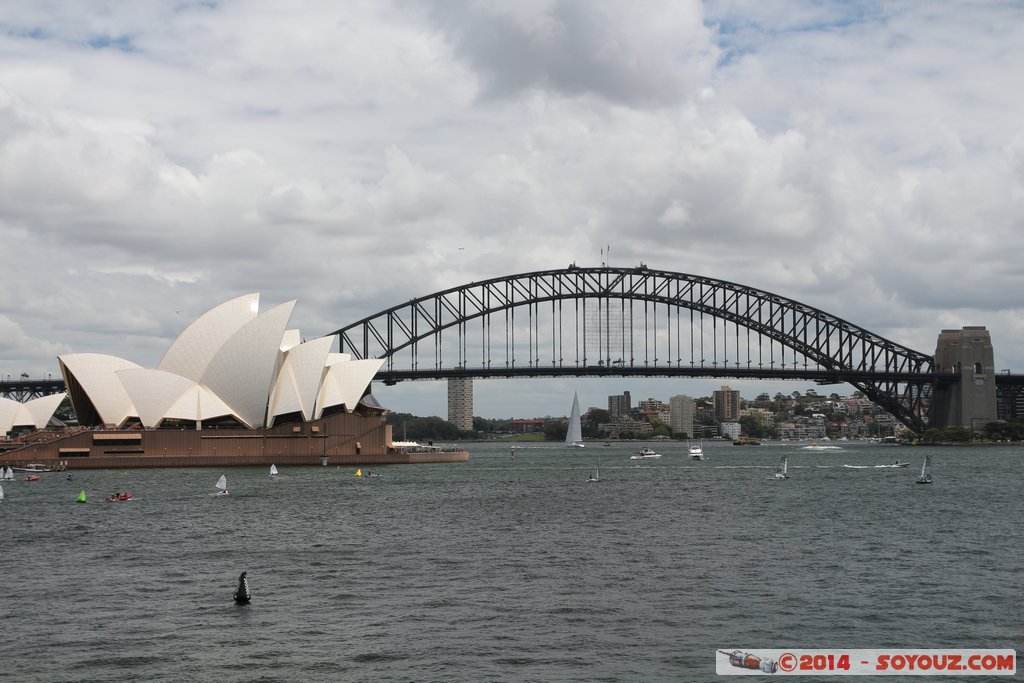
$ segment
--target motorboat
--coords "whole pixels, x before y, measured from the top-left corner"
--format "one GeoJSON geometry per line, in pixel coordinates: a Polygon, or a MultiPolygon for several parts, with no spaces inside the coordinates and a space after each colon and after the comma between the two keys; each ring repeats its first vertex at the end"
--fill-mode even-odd
{"type": "Polygon", "coordinates": [[[657,458],[661,457],[661,454],[648,447],[644,447],[636,454],[631,456],[632,460],[657,458]]]}
{"type": "Polygon", "coordinates": [[[695,445],[693,444],[688,445],[688,453],[691,459],[698,460],[704,460],[704,454],[702,444],[699,443],[695,445]]]}

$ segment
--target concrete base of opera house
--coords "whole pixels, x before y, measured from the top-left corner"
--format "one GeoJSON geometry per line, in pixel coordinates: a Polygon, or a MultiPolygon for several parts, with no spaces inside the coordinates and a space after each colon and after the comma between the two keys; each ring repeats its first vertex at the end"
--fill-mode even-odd
{"type": "Polygon", "coordinates": [[[446,450],[436,447],[413,449],[392,447],[391,428],[380,415],[368,416],[338,413],[313,422],[288,423],[261,430],[227,429],[187,430],[143,429],[113,430],[80,430],[72,432],[47,432],[26,443],[0,453],[0,464],[17,467],[35,463],[51,469],[69,469],[254,466],[415,464],[461,462],[469,459],[468,452],[459,449],[446,450]]]}

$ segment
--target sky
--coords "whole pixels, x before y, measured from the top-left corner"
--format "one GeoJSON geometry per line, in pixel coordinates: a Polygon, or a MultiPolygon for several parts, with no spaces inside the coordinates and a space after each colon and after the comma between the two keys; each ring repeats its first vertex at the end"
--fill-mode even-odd
{"type": "MultiPolygon", "coordinates": [[[[297,298],[290,326],[313,338],[413,298],[474,281],[564,266],[637,265],[728,280],[796,299],[924,353],[933,353],[939,330],[981,324],[991,331],[997,368],[1024,372],[1024,88],[1024,6],[1019,2],[642,1],[530,0],[499,2],[407,1],[31,1],[5,3],[0,19],[0,246],[4,273],[0,307],[0,374],[59,375],[58,354],[106,352],[152,368],[188,322],[231,297],[260,291],[262,309],[297,298]]],[[[726,382],[750,399],[762,392],[805,390],[808,384],[704,379],[563,379],[476,381],[474,414],[490,418],[566,415],[576,391],[583,406],[607,407],[607,396],[629,390],[635,398],[706,395],[726,382]]],[[[392,411],[446,416],[444,382],[404,382],[390,388],[374,383],[375,396],[392,411]]]]}

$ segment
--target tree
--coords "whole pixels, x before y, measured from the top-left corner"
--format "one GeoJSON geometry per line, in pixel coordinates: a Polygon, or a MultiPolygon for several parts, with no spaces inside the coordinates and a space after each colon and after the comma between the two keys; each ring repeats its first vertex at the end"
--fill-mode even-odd
{"type": "Polygon", "coordinates": [[[652,426],[654,435],[661,436],[671,436],[671,432],[669,426],[660,419],[651,417],[650,422],[652,426]]]}
{"type": "Polygon", "coordinates": [[[553,420],[547,420],[543,427],[543,431],[545,439],[551,441],[565,441],[568,431],[568,424],[553,420]]]}
{"type": "Polygon", "coordinates": [[[771,438],[777,434],[777,430],[764,424],[758,416],[752,415],[741,416],[739,420],[741,427],[741,433],[747,436],[758,438],[771,438]]]}

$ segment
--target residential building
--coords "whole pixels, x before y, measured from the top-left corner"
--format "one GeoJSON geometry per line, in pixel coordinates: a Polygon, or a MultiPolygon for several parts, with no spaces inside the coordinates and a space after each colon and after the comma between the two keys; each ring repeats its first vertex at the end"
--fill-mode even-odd
{"type": "Polygon", "coordinates": [[[471,378],[450,378],[448,382],[448,421],[463,431],[473,431],[473,384],[471,378]]]}
{"type": "Polygon", "coordinates": [[[673,435],[680,434],[685,434],[690,437],[696,436],[694,432],[695,404],[694,400],[690,397],[685,395],[678,395],[671,398],[669,402],[670,410],[669,426],[673,435]]]}
{"type": "Polygon", "coordinates": [[[608,410],[611,418],[616,418],[620,416],[629,416],[632,410],[630,392],[625,390],[622,395],[616,395],[608,396],[608,410]]]}
{"type": "Polygon", "coordinates": [[[740,394],[738,390],[733,390],[728,386],[722,386],[721,389],[713,392],[713,404],[714,416],[717,421],[721,422],[738,420],[740,407],[740,394]]]}

